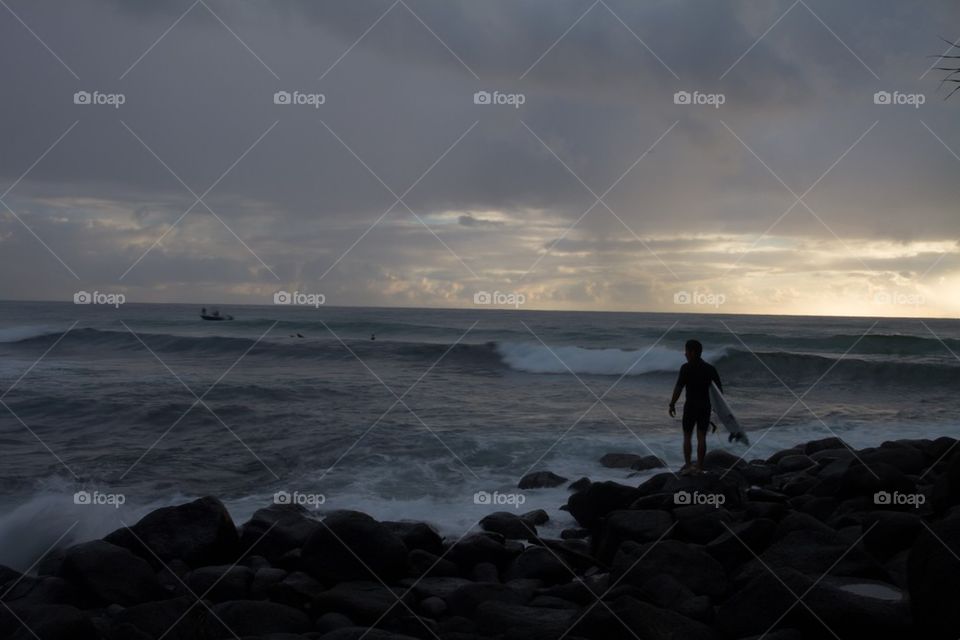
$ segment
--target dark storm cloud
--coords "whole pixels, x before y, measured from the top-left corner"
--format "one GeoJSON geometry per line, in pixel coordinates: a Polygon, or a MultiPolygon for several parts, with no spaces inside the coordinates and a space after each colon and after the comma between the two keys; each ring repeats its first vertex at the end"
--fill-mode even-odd
{"type": "MultiPolygon", "coordinates": [[[[440,296],[453,295],[457,279],[473,280],[493,268],[522,273],[548,247],[557,250],[542,261],[543,276],[630,259],[656,262],[647,247],[688,265],[664,243],[693,242],[692,236],[757,238],[765,231],[791,238],[916,241],[956,237],[957,159],[943,146],[960,149],[955,104],[940,101],[926,55],[941,52],[944,24],[960,27],[960,10],[953,3],[852,1],[799,3],[573,1],[517,2],[340,1],[336,2],[147,2],[88,0],[61,6],[13,1],[9,5],[61,59],[63,64],[8,13],[0,23],[0,71],[7,98],[0,103],[4,142],[0,175],[5,191],[74,121],[80,121],[5,199],[81,279],[116,280],[192,205],[194,210],[130,274],[123,286],[190,288],[228,283],[238,295],[277,283],[261,259],[284,281],[324,278],[360,302],[379,302],[376,284],[409,277],[440,296]],[[926,93],[923,108],[874,105],[877,90],[926,93]],[[73,105],[77,90],[124,93],[122,108],[73,105]],[[725,94],[723,107],[674,105],[673,94],[678,90],[725,94]],[[478,90],[524,94],[522,107],[472,104],[478,90]],[[273,104],[275,91],[323,93],[321,106],[273,104]],[[844,157],[783,220],[795,197],[808,189],[845,152],[844,157]],[[335,261],[382,216],[382,220],[341,263],[335,261]],[[568,262],[561,256],[575,244],[591,254],[568,262]],[[439,243],[415,216],[423,218],[457,255],[439,243]],[[91,222],[109,208],[111,223],[91,222]],[[369,260],[383,262],[371,272],[360,267],[369,260]],[[80,210],[72,200],[101,203],[80,210]],[[594,201],[619,179],[600,205],[594,201]],[[566,230],[593,205],[572,233],[566,230]]],[[[56,271],[60,267],[9,212],[0,222],[3,262],[28,252],[56,271]]],[[[50,289],[49,280],[25,292],[12,282],[1,293],[12,297],[50,289]]],[[[612,281],[566,291],[610,291],[627,282],[612,281]]]]}

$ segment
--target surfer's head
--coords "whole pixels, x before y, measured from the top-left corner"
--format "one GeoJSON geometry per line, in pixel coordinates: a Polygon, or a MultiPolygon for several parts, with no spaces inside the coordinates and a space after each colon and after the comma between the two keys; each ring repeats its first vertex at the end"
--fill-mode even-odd
{"type": "Polygon", "coordinates": [[[685,355],[688,361],[693,361],[701,358],[703,350],[702,344],[698,340],[692,339],[685,342],[685,355]]]}

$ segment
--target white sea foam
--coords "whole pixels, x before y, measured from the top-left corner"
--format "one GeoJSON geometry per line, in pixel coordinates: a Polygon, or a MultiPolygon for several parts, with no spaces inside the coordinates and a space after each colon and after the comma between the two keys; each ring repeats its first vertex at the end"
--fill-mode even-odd
{"type": "MultiPolygon", "coordinates": [[[[585,348],[577,346],[548,347],[537,343],[504,342],[497,345],[497,351],[506,364],[516,370],[531,373],[567,373],[603,375],[637,375],[661,371],[676,371],[685,361],[683,353],[679,350],[656,346],[632,350],[613,348],[585,348]]],[[[725,356],[726,350],[704,352],[704,358],[709,361],[725,356]]]]}

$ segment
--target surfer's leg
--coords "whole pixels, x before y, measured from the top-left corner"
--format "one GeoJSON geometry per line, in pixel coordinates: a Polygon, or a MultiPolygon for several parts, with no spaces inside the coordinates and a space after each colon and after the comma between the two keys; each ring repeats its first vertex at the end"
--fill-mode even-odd
{"type": "Polygon", "coordinates": [[[708,412],[697,417],[696,421],[697,433],[697,462],[696,467],[698,471],[702,471],[706,453],[706,443],[710,422],[710,413],[708,412]]]}
{"type": "Polygon", "coordinates": [[[685,410],[682,418],[683,432],[683,453],[685,463],[683,469],[685,470],[691,466],[692,444],[692,435],[694,427],[694,420],[685,410]]]}

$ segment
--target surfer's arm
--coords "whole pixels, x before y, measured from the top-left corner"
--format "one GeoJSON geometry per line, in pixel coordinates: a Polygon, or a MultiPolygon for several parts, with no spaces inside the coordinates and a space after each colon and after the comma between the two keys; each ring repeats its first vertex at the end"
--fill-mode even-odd
{"type": "Polygon", "coordinates": [[[676,383],[673,392],[669,406],[669,413],[671,417],[675,417],[675,406],[680,397],[685,383],[684,369],[682,366],[676,383]]]}
{"type": "Polygon", "coordinates": [[[722,384],[718,372],[714,367],[713,374],[713,380],[716,384],[722,395],[723,391],[724,392],[722,384]]]}

